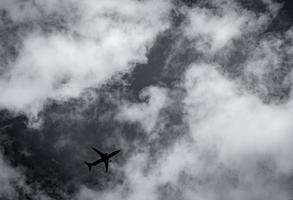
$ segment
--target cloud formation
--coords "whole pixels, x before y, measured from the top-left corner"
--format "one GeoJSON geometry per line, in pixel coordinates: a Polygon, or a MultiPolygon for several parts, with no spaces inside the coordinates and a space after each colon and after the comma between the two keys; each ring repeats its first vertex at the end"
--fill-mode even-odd
{"type": "Polygon", "coordinates": [[[194,40],[196,48],[207,53],[214,53],[222,49],[222,48],[231,46],[232,41],[250,33],[254,33],[266,26],[273,16],[275,16],[280,7],[279,4],[268,1],[267,0],[265,5],[268,11],[257,15],[256,13],[244,8],[239,4],[234,2],[223,0],[216,0],[209,2],[211,5],[195,7],[186,11],[188,20],[184,29],[184,33],[190,40],[194,40]]]}
{"type": "Polygon", "coordinates": [[[160,195],[169,196],[165,192],[175,195],[179,195],[180,199],[251,199],[290,199],[290,193],[282,187],[282,177],[290,174],[293,169],[293,163],[290,158],[292,147],[292,106],[291,101],[284,105],[266,105],[260,99],[246,92],[232,81],[228,80],[217,71],[217,66],[202,63],[192,65],[186,73],[185,86],[187,90],[187,95],[184,101],[187,113],[186,118],[190,128],[189,134],[178,140],[169,148],[160,149],[159,157],[150,165],[150,155],[147,148],[143,152],[135,154],[127,160],[126,164],[123,168],[126,178],[124,184],[116,186],[114,190],[99,192],[83,187],[79,195],[79,199],[94,199],[97,195],[103,199],[108,200],[116,198],[121,199],[160,199],[160,195]]]}
{"type": "MultiPolygon", "coordinates": [[[[288,200],[292,197],[290,180],[293,169],[290,152],[292,152],[292,95],[290,91],[292,86],[292,29],[284,33],[266,33],[265,30],[280,8],[280,4],[269,0],[257,1],[263,8],[259,13],[240,1],[213,0],[208,3],[199,2],[191,8],[182,6],[174,10],[184,16],[182,22],[175,31],[169,29],[169,21],[170,9],[175,5],[168,1],[132,1],[128,0],[118,1],[110,0],[79,2],[74,0],[28,3],[21,6],[16,0],[11,3],[5,0],[2,4],[15,24],[29,20],[36,22],[43,16],[49,16],[53,13],[58,13],[63,27],[62,31],[51,30],[47,32],[38,27],[22,38],[22,46],[15,60],[5,67],[6,71],[0,75],[0,88],[4,96],[0,100],[1,107],[36,115],[41,111],[48,100],[63,102],[71,98],[77,98],[88,88],[99,88],[116,74],[130,72],[136,63],[143,63],[150,59],[148,53],[157,35],[166,30],[177,39],[175,48],[180,41],[191,54],[186,54],[185,49],[177,49],[167,58],[178,70],[178,74],[171,75],[180,79],[170,83],[160,83],[143,89],[140,94],[141,103],[131,102],[131,85],[126,96],[111,97],[111,106],[116,103],[118,112],[104,118],[103,124],[107,120],[116,125],[116,119],[120,124],[113,130],[119,133],[123,141],[117,141],[117,137],[108,139],[124,145],[123,160],[119,165],[111,164],[111,172],[120,173],[122,181],[105,183],[106,187],[81,181],[73,195],[73,199],[86,200],[98,199],[107,200],[117,199],[124,200],[144,199],[151,200],[166,199],[245,200],[249,199],[288,200]],[[143,129],[135,129],[133,134],[121,128],[125,124],[140,124],[143,129]],[[142,142],[137,138],[123,138],[127,133],[129,137],[145,137],[142,142]],[[42,7],[46,12],[39,12],[42,7]],[[19,8],[23,12],[16,12],[19,8]],[[172,56],[181,58],[176,60],[172,56]],[[277,102],[275,96],[280,97],[277,102]],[[159,131],[154,130],[159,126],[159,131]]],[[[83,139],[87,145],[98,140],[102,147],[110,133],[98,133],[96,137],[88,135],[81,137],[68,134],[62,138],[69,138],[65,145],[58,148],[58,156],[63,147],[71,145],[75,148],[83,139]]],[[[8,165],[0,161],[0,175],[9,182],[15,180],[19,175],[8,165]]],[[[15,192],[13,186],[9,186],[0,193],[7,195],[15,192]]],[[[79,152],[75,155],[80,159],[84,154],[79,152]]],[[[165,70],[167,66],[158,66],[165,70]]],[[[92,125],[87,121],[86,126],[92,125]]]]}
{"type": "MultiPolygon", "coordinates": [[[[201,51],[205,50],[212,56],[216,55],[223,47],[234,49],[233,40],[241,39],[248,35],[257,41],[244,49],[254,49],[244,62],[240,77],[232,79],[223,69],[222,62],[217,63],[217,56],[207,59],[192,63],[187,69],[183,77],[182,86],[187,92],[183,102],[186,115],[183,117],[190,128],[184,136],[177,139],[172,146],[159,148],[155,158],[149,153],[151,144],[146,145],[144,152],[135,153],[127,161],[123,169],[126,176],[126,181],[112,190],[100,193],[83,186],[79,198],[84,199],[92,199],[97,195],[102,194],[102,199],[150,199],[155,200],[163,198],[187,199],[206,199],[210,200],[221,199],[290,199],[291,195],[289,189],[285,187],[287,180],[283,177],[289,177],[292,172],[293,163],[290,158],[292,147],[292,99],[290,93],[288,100],[282,103],[267,103],[262,97],[262,90],[257,88],[265,87],[269,90],[271,86],[277,86],[273,79],[268,79],[267,74],[274,72],[276,76],[282,75],[277,69],[289,68],[284,74],[285,78],[281,80],[280,85],[292,85],[291,61],[284,54],[291,54],[290,46],[284,43],[291,44],[290,31],[281,37],[277,35],[260,39],[257,35],[259,31],[263,30],[279,9],[279,5],[269,1],[264,2],[269,11],[259,15],[240,7],[232,3],[222,7],[221,1],[214,1],[215,8],[224,11],[219,13],[210,8],[196,7],[188,10],[188,22],[183,31],[189,40],[194,41],[194,48],[201,51]],[[252,74],[258,78],[256,83],[251,80],[248,74],[252,74]],[[226,10],[228,6],[233,10],[226,10]]],[[[162,133],[161,137],[169,133],[162,133]]],[[[160,98],[159,94],[153,94],[160,98]]]]}
{"type": "Polygon", "coordinates": [[[82,2],[72,0],[70,1],[53,1],[47,2],[41,1],[35,2],[29,1],[23,2],[17,1],[11,2],[5,1],[1,3],[2,7],[14,21],[36,21],[43,17],[47,17],[59,15],[65,30],[61,31],[44,32],[37,27],[25,35],[21,40],[22,46],[15,61],[10,62],[6,70],[0,75],[0,88],[1,92],[0,107],[26,113],[35,116],[41,111],[48,100],[64,101],[68,99],[78,97],[87,88],[98,87],[115,75],[129,71],[135,63],[143,63],[147,61],[146,54],[158,34],[168,28],[168,17],[171,5],[168,1],[140,1],[124,0],[119,2],[115,1],[92,1],[82,2]],[[35,14],[28,11],[35,10],[35,14]]]}
{"type": "Polygon", "coordinates": [[[126,103],[126,105],[121,105],[120,111],[121,112],[117,114],[117,119],[120,121],[126,121],[134,123],[135,122],[139,122],[146,132],[150,133],[155,126],[158,120],[158,116],[162,108],[167,105],[167,90],[163,88],[153,87],[149,87],[144,90],[140,95],[140,99],[147,98],[148,98],[148,103],[140,103],[132,104],[126,103]]]}

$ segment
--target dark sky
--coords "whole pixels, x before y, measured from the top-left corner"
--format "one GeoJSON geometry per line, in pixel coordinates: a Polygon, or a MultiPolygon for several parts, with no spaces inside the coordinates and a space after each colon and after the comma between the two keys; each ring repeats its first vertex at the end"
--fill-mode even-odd
{"type": "Polygon", "coordinates": [[[0,199],[79,199],[83,200],[102,199],[140,199],[178,199],[182,200],[197,199],[216,200],[243,199],[290,200],[292,196],[292,181],[293,163],[290,158],[292,150],[292,97],[293,5],[292,1],[227,1],[223,0],[203,1],[159,1],[155,0],[143,1],[128,0],[120,1],[91,1],[87,3],[74,0],[66,1],[34,1],[4,0],[0,5],[0,134],[1,153],[0,160],[0,185],[6,185],[0,192],[0,199]],[[98,159],[97,154],[91,150],[91,145],[105,152],[122,149],[110,164],[109,173],[105,173],[103,165],[96,166],[90,174],[83,162],[98,159]]]}

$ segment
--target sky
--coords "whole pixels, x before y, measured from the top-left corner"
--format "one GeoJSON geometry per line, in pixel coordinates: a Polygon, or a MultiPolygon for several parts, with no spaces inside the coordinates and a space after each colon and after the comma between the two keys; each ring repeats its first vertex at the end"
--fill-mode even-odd
{"type": "Polygon", "coordinates": [[[0,0],[0,200],[22,199],[33,200],[238,200],[293,200],[293,164],[291,153],[293,149],[293,102],[291,89],[293,82],[293,3],[289,0],[130,0],[0,0]],[[121,151],[109,165],[109,172],[105,173],[104,165],[95,166],[90,173],[84,162],[100,158],[91,148],[91,145],[104,152],[121,151]]]}

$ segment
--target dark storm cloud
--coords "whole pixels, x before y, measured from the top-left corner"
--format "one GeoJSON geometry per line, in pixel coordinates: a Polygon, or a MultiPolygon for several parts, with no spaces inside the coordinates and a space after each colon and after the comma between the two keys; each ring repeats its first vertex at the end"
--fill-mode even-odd
{"type": "Polygon", "coordinates": [[[87,2],[69,1],[4,1],[0,4],[5,11],[1,20],[13,27],[10,40],[16,40],[2,47],[8,57],[1,69],[0,87],[3,95],[0,100],[0,105],[12,112],[5,111],[1,120],[7,122],[1,131],[1,142],[4,156],[0,160],[0,177],[9,184],[0,191],[3,197],[9,198],[60,199],[78,199],[82,200],[101,199],[146,199],[150,200],[165,199],[205,199],[210,200],[225,199],[291,199],[290,180],[293,168],[290,158],[292,147],[292,98],[290,92],[292,83],[291,60],[292,29],[288,28],[280,31],[272,30],[270,23],[277,23],[283,5],[270,0],[248,1],[227,1],[223,0],[203,1],[91,1],[87,2]],[[122,153],[110,166],[110,173],[106,175],[101,165],[90,174],[81,161],[95,159],[95,155],[88,147],[93,145],[105,151],[122,148],[122,153]],[[26,127],[27,119],[23,118],[12,120],[16,111],[28,114],[31,125],[34,118],[42,117],[42,122],[37,129],[26,127]],[[10,54],[6,49],[14,49],[10,54]],[[18,97],[24,92],[23,99],[18,97]]]}

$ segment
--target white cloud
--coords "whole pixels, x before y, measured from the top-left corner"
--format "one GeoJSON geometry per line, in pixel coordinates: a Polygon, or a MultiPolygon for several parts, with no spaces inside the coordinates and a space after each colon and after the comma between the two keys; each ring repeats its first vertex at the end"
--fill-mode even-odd
{"type": "Polygon", "coordinates": [[[117,115],[117,119],[121,121],[138,122],[139,122],[146,132],[150,133],[153,129],[157,123],[160,111],[167,103],[167,90],[162,88],[154,87],[150,87],[145,89],[141,92],[140,97],[141,99],[145,98],[149,98],[147,103],[140,103],[132,104],[126,103],[126,105],[121,105],[120,111],[117,115]]]}
{"type": "MultiPolygon", "coordinates": [[[[0,1],[0,8],[5,10],[17,27],[21,23],[27,23],[32,25],[33,29],[20,36],[22,46],[15,60],[11,59],[8,65],[2,68],[0,76],[0,109],[7,109],[17,112],[23,112],[33,118],[38,116],[48,100],[65,101],[71,98],[78,98],[88,88],[98,88],[112,77],[118,74],[127,72],[133,68],[136,63],[143,63],[147,62],[146,54],[158,35],[169,27],[169,15],[172,4],[168,1],[146,0],[148,1],[124,0],[119,1],[113,0],[99,0],[79,1],[75,0],[63,1],[56,0],[52,1],[7,1],[0,1]],[[45,19],[49,19],[53,16],[60,17],[65,29],[59,31],[43,32],[41,23],[45,19]]],[[[34,191],[25,184],[25,177],[21,172],[6,164],[0,156],[0,195],[6,198],[14,198],[17,193],[14,186],[19,187],[35,199],[50,199],[43,192],[34,191]]],[[[46,26],[54,26],[54,24],[47,24],[46,26]]]]}
{"type": "Polygon", "coordinates": [[[186,27],[186,35],[190,38],[200,38],[200,42],[207,43],[210,45],[213,50],[217,50],[224,47],[232,39],[237,38],[242,35],[241,28],[247,19],[245,16],[239,16],[234,12],[228,13],[223,16],[218,16],[211,10],[204,8],[195,8],[189,11],[190,24],[186,27]]]}
{"type": "MultiPolygon", "coordinates": [[[[50,3],[46,3],[42,1],[36,3],[35,7],[40,7],[50,13],[56,12],[65,16],[67,31],[61,32],[44,33],[36,30],[27,36],[23,38],[23,45],[15,62],[10,63],[8,71],[0,75],[0,88],[1,94],[0,107],[23,112],[36,116],[41,110],[48,99],[59,100],[65,100],[78,97],[85,88],[94,87],[98,87],[114,75],[118,73],[123,73],[131,69],[135,63],[142,63],[147,61],[145,55],[159,33],[168,27],[168,17],[171,5],[168,1],[134,1],[130,0],[116,1],[92,1],[83,2],[71,0],[72,1],[58,1],[50,3]]],[[[11,15],[15,14],[13,11],[9,10],[11,15]]],[[[16,5],[20,5],[19,1],[16,5]]]]}
{"type": "Polygon", "coordinates": [[[293,28],[284,33],[276,33],[263,38],[259,41],[255,48],[250,52],[250,56],[246,61],[244,65],[245,80],[249,83],[254,86],[254,90],[260,94],[266,96],[280,92],[282,92],[282,89],[290,88],[292,83],[292,76],[291,67],[293,63],[292,54],[293,56],[293,50],[292,46],[293,42],[292,32],[293,28]]]}
{"type": "Polygon", "coordinates": [[[186,108],[189,114],[188,118],[191,129],[191,133],[195,140],[200,141],[198,144],[204,147],[209,147],[213,146],[218,148],[219,155],[222,157],[224,162],[231,162],[235,159],[243,162],[243,157],[256,155],[263,156],[269,156],[276,161],[276,165],[280,164],[279,169],[283,172],[290,172],[293,168],[293,162],[288,162],[286,151],[290,151],[291,146],[288,142],[293,136],[291,133],[293,127],[290,122],[292,119],[291,113],[293,108],[291,103],[283,105],[266,105],[254,96],[243,93],[231,82],[227,80],[217,72],[213,66],[202,64],[200,65],[194,65],[187,73],[187,81],[188,95],[186,99],[186,108]],[[286,167],[281,164],[286,162],[286,167]],[[284,152],[279,151],[284,148],[284,152]]]}
{"type": "MultiPolygon", "coordinates": [[[[184,100],[185,118],[190,129],[188,134],[177,140],[172,147],[160,148],[154,159],[150,156],[148,147],[143,152],[135,153],[129,158],[123,168],[126,178],[123,184],[102,193],[83,187],[79,197],[83,199],[93,199],[98,196],[105,200],[116,199],[145,199],[156,200],[161,198],[162,188],[168,184],[174,191],[181,194],[181,199],[204,199],[208,200],[223,199],[267,199],[272,200],[277,199],[288,200],[291,196],[285,187],[284,189],[282,177],[290,175],[293,170],[293,163],[289,156],[292,151],[293,127],[291,122],[293,109],[292,100],[284,104],[265,104],[254,94],[250,94],[236,81],[230,80],[224,75],[219,72],[221,68],[217,63],[193,63],[186,72],[183,86],[186,91],[186,96],[184,100]]],[[[210,9],[197,7],[187,11],[190,22],[185,28],[185,33],[188,38],[195,41],[196,50],[207,50],[207,54],[216,52],[226,47],[231,48],[230,42],[248,33],[253,34],[262,28],[279,8],[271,2],[267,1],[271,13],[257,16],[253,13],[239,8],[232,2],[223,7],[218,1],[214,1],[214,5],[219,6],[221,11],[217,13],[210,9]]],[[[286,40],[279,38],[272,41],[264,42],[257,48],[255,57],[250,57],[245,65],[245,73],[250,70],[254,60],[263,63],[258,69],[252,69],[258,71],[261,78],[266,72],[268,63],[278,68],[283,61],[279,51],[274,51],[290,37],[290,31],[286,40]]],[[[138,104],[124,106],[121,118],[133,122],[139,122],[148,130],[152,130],[153,124],[162,123],[157,117],[146,117],[150,116],[157,116],[157,110],[150,99],[149,104],[138,104]]],[[[162,103],[160,107],[165,105],[166,101],[157,101],[162,103]]],[[[265,85],[271,83],[261,82],[265,85]]],[[[164,193],[166,198],[169,193],[164,193]]],[[[287,47],[285,51],[290,52],[287,47]]]]}
{"type": "Polygon", "coordinates": [[[254,96],[246,93],[241,87],[218,72],[218,65],[200,63],[192,65],[186,72],[186,78],[184,84],[187,94],[185,100],[186,120],[190,128],[189,134],[179,139],[169,148],[158,149],[157,158],[151,158],[148,147],[143,151],[135,153],[130,157],[122,168],[126,176],[123,184],[111,189],[99,192],[82,186],[79,196],[80,199],[93,199],[97,196],[104,200],[117,199],[149,199],[153,200],[160,199],[164,186],[168,185],[174,190],[181,193],[183,199],[244,199],[276,199],[289,200],[290,194],[282,186],[281,177],[291,174],[293,170],[293,163],[291,159],[292,145],[292,102],[281,105],[273,105],[265,104],[254,96]]]}
{"type": "Polygon", "coordinates": [[[177,186],[178,181],[180,173],[184,170],[190,171],[191,167],[195,164],[193,156],[190,151],[191,146],[188,145],[188,142],[184,141],[183,140],[181,144],[180,140],[176,145],[167,151],[161,152],[164,153],[160,159],[156,161],[149,165],[149,154],[145,151],[134,155],[129,158],[126,164],[123,169],[126,175],[127,175],[123,185],[119,185],[115,188],[101,192],[97,192],[86,187],[82,187],[78,196],[79,199],[89,199],[87,200],[95,199],[98,195],[102,200],[121,199],[133,200],[137,199],[148,200],[153,200],[158,199],[160,194],[159,187],[163,186],[166,184],[173,184],[177,186]],[[151,166],[151,168],[146,167],[151,166]]]}
{"type": "Polygon", "coordinates": [[[215,0],[210,2],[212,6],[210,8],[204,7],[196,7],[192,9],[186,11],[187,15],[188,22],[184,28],[184,34],[191,40],[195,40],[195,47],[200,50],[206,53],[215,53],[219,51],[225,47],[229,48],[231,46],[231,42],[235,39],[239,39],[240,37],[249,33],[254,33],[262,28],[267,25],[267,24],[272,17],[276,15],[277,11],[281,8],[279,4],[270,2],[266,2],[269,8],[267,13],[264,13],[256,15],[255,13],[250,11],[243,8],[235,2],[231,1],[221,0],[215,0]]]}
{"type": "MultiPolygon", "coordinates": [[[[125,181],[121,185],[101,191],[96,191],[83,186],[76,198],[89,200],[98,198],[106,200],[117,199],[144,199],[153,200],[160,199],[161,187],[167,184],[182,193],[182,199],[204,199],[208,200],[223,199],[269,199],[289,200],[290,195],[282,185],[282,177],[289,175],[293,172],[293,164],[290,153],[292,149],[292,97],[287,103],[278,105],[264,103],[259,99],[219,72],[220,65],[208,63],[195,63],[187,70],[183,85],[186,92],[184,103],[186,122],[190,129],[188,133],[167,148],[161,147],[150,165],[149,145],[141,152],[135,152],[129,157],[124,166],[119,166],[125,175],[125,181]]],[[[145,55],[156,35],[167,27],[168,23],[164,18],[168,15],[170,4],[162,1],[134,1],[124,0],[121,4],[116,1],[89,1],[85,3],[78,3],[73,0],[69,2],[80,6],[77,12],[81,19],[69,23],[69,34],[57,33],[45,35],[37,31],[24,39],[24,46],[16,62],[11,64],[10,71],[1,76],[0,83],[4,96],[0,100],[0,106],[36,114],[41,110],[47,99],[64,100],[78,96],[86,87],[97,87],[118,72],[124,72],[130,69],[133,62],[145,62],[145,55]]],[[[258,17],[247,11],[239,12],[238,7],[231,2],[226,7],[222,7],[220,14],[206,8],[194,8],[187,12],[191,23],[185,29],[188,38],[210,45],[209,51],[216,51],[228,46],[233,39],[241,37],[244,33],[256,30],[270,18],[265,14],[258,17]],[[256,28],[248,31],[246,26],[256,28]]],[[[141,94],[142,98],[149,97],[148,102],[135,104],[125,103],[116,119],[133,123],[138,122],[149,133],[161,122],[160,110],[168,104],[169,97],[166,89],[151,86],[141,94]]],[[[262,78],[268,69],[267,64],[279,68],[282,62],[279,51],[280,45],[284,44],[283,37],[272,41],[265,41],[255,50],[256,54],[245,65],[246,73],[252,73],[262,78]]],[[[0,169],[0,177],[8,181],[15,178],[11,170],[4,165],[0,169]]],[[[287,39],[291,37],[292,32],[287,32],[287,39]]],[[[149,134],[150,141],[154,141],[153,135],[149,134]]],[[[275,13],[276,7],[272,5],[271,10],[275,13]]],[[[215,1],[215,6],[220,6],[219,1],[215,1]]],[[[49,7],[54,10],[53,2],[49,7]]],[[[9,187],[5,191],[14,190],[9,187]]],[[[265,81],[261,84],[271,84],[265,81]]],[[[15,19],[22,20],[15,15],[15,19]]],[[[288,52],[293,52],[289,47],[288,52]]]]}
{"type": "MultiPolygon", "coordinates": [[[[205,155],[214,150],[214,166],[221,166],[227,169],[237,172],[238,181],[238,186],[234,189],[230,187],[224,188],[227,192],[241,195],[239,199],[263,198],[276,199],[284,199],[288,198],[286,191],[282,190],[276,179],[269,184],[263,185],[267,177],[258,174],[259,166],[261,162],[268,161],[267,167],[275,166],[270,175],[273,177],[279,177],[283,174],[290,174],[293,169],[293,162],[290,161],[290,156],[288,152],[292,152],[292,126],[290,122],[293,119],[291,114],[293,109],[291,102],[284,105],[269,105],[263,104],[260,100],[253,96],[246,94],[232,82],[227,80],[225,77],[219,74],[213,65],[203,64],[195,64],[187,71],[186,86],[187,90],[186,107],[188,114],[187,119],[190,125],[191,135],[197,143],[198,147],[198,153],[205,155]],[[268,195],[268,188],[272,189],[270,193],[270,198],[268,195]]],[[[209,188],[209,193],[211,193],[216,188],[209,188]]],[[[211,172],[217,174],[217,168],[211,172]]]]}

